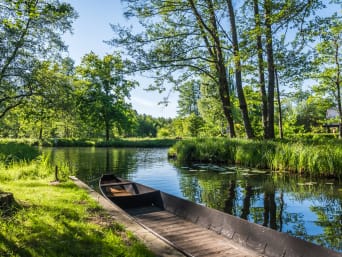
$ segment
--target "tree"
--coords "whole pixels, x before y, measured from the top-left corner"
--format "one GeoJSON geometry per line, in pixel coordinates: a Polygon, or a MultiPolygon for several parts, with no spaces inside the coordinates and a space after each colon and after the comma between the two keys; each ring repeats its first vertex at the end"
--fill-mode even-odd
{"type": "Polygon", "coordinates": [[[259,1],[257,0],[253,0],[254,19],[255,23],[256,45],[257,49],[258,65],[258,73],[259,79],[258,83],[259,85],[261,98],[262,120],[264,137],[267,138],[268,132],[268,118],[267,97],[265,81],[264,60],[263,53],[263,49],[261,26],[261,18],[259,12],[259,1]]]}
{"type": "MultiPolygon", "coordinates": [[[[206,136],[210,136],[227,135],[227,121],[225,118],[219,98],[218,88],[212,85],[211,81],[204,78],[202,78],[201,91],[201,97],[198,101],[198,106],[200,115],[205,122],[204,127],[202,130],[206,136]]],[[[235,106],[233,104],[232,109],[232,113],[236,115],[237,111],[235,106]]],[[[228,90],[232,91],[232,87],[228,90]]]]}
{"type": "Polygon", "coordinates": [[[340,126],[339,133],[339,138],[342,138],[342,99],[341,94],[342,72],[342,25],[341,18],[336,13],[333,16],[328,18],[317,20],[317,23],[321,25],[318,30],[314,31],[314,35],[320,36],[319,37],[320,42],[316,46],[315,57],[313,63],[316,68],[312,78],[318,79],[320,83],[319,87],[314,88],[316,91],[320,91],[328,94],[333,97],[336,106],[339,114],[339,122],[340,126]]]}
{"type": "Polygon", "coordinates": [[[229,128],[230,137],[235,137],[234,117],[232,112],[233,108],[231,100],[233,92],[229,91],[231,81],[228,72],[230,65],[235,66],[236,82],[236,88],[238,93],[239,105],[243,119],[247,136],[250,138],[254,137],[248,114],[248,110],[245,100],[242,85],[237,32],[234,25],[234,11],[227,1],[216,1],[208,0],[196,1],[192,0],[182,1],[147,1],[125,0],[128,8],[127,17],[134,17],[138,18],[145,31],[139,34],[131,32],[129,29],[117,26],[112,26],[118,36],[109,43],[114,45],[124,47],[129,55],[136,61],[136,69],[142,71],[154,71],[157,79],[152,89],[165,90],[162,83],[166,81],[177,84],[181,81],[189,80],[203,76],[210,78],[217,89],[223,113],[229,128]],[[230,14],[231,29],[234,33],[234,43],[230,44],[229,29],[222,25],[226,22],[230,14]],[[229,15],[227,15],[227,6],[231,7],[229,15]],[[224,21],[217,17],[223,17],[224,21]]]}
{"type": "Polygon", "coordinates": [[[231,32],[232,36],[232,44],[234,59],[233,57],[234,62],[235,74],[235,80],[237,91],[240,107],[242,114],[243,119],[246,132],[248,138],[254,138],[254,134],[249,117],[247,105],[242,85],[242,72],[239,45],[237,33],[237,29],[235,19],[235,13],[233,7],[232,0],[227,0],[227,2],[231,32]]]}
{"type": "Polygon", "coordinates": [[[252,0],[246,0],[242,8],[242,15],[240,24],[244,31],[243,52],[245,60],[249,58],[249,62],[246,66],[245,75],[245,79],[249,79],[254,85],[257,85],[260,91],[260,99],[262,111],[261,117],[264,133],[264,138],[275,138],[274,118],[275,111],[274,102],[276,83],[275,73],[277,72],[279,85],[286,85],[287,89],[300,79],[302,82],[307,78],[302,75],[306,74],[308,65],[306,60],[308,56],[306,45],[308,41],[304,33],[308,33],[306,29],[310,26],[310,21],[315,18],[315,12],[324,6],[320,0],[308,1],[304,0],[292,1],[264,0],[266,1],[252,0]],[[254,77],[258,77],[257,81],[254,77]]]}
{"type": "Polygon", "coordinates": [[[130,91],[136,84],[136,82],[125,79],[125,70],[129,62],[122,60],[121,56],[117,53],[111,55],[107,55],[102,58],[91,52],[83,57],[80,65],[76,68],[79,78],[77,91],[78,97],[78,105],[82,118],[87,121],[95,127],[104,128],[105,132],[105,138],[108,142],[114,123],[119,129],[128,124],[128,118],[127,111],[131,106],[125,102],[130,95],[130,91]]]}
{"type": "Polygon", "coordinates": [[[25,1],[19,0],[1,0],[0,3],[0,93],[0,118],[4,116],[8,111],[22,104],[39,90],[37,83],[34,83],[33,73],[40,64],[40,60],[44,59],[46,60],[57,56],[61,50],[66,50],[61,38],[61,34],[71,29],[71,24],[76,15],[70,4],[60,2],[56,0],[29,0],[25,1]]]}
{"type": "Polygon", "coordinates": [[[183,120],[185,133],[186,136],[195,137],[197,137],[200,133],[200,131],[202,127],[204,122],[202,118],[197,115],[196,115],[193,113],[191,114],[183,120]]]}
{"type": "Polygon", "coordinates": [[[197,102],[200,98],[200,85],[199,81],[188,81],[181,85],[178,90],[179,91],[178,110],[178,115],[182,116],[186,116],[191,114],[193,113],[198,116],[199,112],[197,102]]]}
{"type": "MultiPolygon", "coordinates": [[[[41,62],[32,73],[32,80],[37,89],[34,95],[26,100],[25,108],[21,108],[24,115],[25,119],[34,123],[36,128],[39,128],[38,138],[43,139],[43,130],[47,127],[52,134],[55,126],[51,126],[51,122],[61,120],[65,121],[70,120],[70,115],[75,107],[73,99],[73,79],[72,74],[68,74],[73,68],[73,61],[68,58],[61,60],[61,63],[52,63],[48,61],[41,62]]],[[[49,136],[55,136],[57,135],[49,134],[49,136]]]]}

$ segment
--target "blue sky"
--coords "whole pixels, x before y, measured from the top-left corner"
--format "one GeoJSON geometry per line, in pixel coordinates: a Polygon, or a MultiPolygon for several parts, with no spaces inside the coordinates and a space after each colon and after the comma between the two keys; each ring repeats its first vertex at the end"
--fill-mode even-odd
{"type": "MultiPolygon", "coordinates": [[[[123,17],[124,9],[120,0],[64,0],[72,5],[79,14],[79,18],[74,23],[73,28],[73,34],[68,34],[64,35],[64,42],[68,45],[69,55],[78,65],[82,56],[91,51],[101,56],[112,53],[115,49],[102,41],[113,39],[114,33],[111,29],[109,24],[128,24],[130,21],[123,17]]],[[[152,81],[137,75],[134,79],[140,82],[140,87],[135,89],[131,93],[131,101],[133,108],[141,114],[145,113],[157,117],[175,117],[177,114],[177,96],[174,92],[169,99],[170,103],[167,107],[158,104],[167,94],[161,94],[144,90],[152,81]]]]}

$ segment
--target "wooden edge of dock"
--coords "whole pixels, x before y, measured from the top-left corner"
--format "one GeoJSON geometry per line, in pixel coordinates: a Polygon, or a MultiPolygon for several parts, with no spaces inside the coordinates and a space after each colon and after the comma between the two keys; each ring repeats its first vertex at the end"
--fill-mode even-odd
{"type": "Polygon", "coordinates": [[[100,205],[116,220],[120,223],[124,225],[126,229],[130,231],[142,241],[156,256],[165,257],[182,257],[186,256],[178,250],[138,223],[121,209],[110,201],[97,192],[75,176],[68,177],[80,188],[86,190],[91,197],[100,205]]]}

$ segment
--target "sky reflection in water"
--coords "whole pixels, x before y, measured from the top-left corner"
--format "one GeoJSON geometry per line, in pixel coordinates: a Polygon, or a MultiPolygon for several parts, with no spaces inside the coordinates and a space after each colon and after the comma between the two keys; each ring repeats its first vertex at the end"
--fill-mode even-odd
{"type": "Polygon", "coordinates": [[[114,173],[119,176],[138,182],[163,191],[249,220],[253,222],[285,232],[304,239],[342,252],[342,184],[336,181],[322,179],[318,180],[285,174],[277,174],[273,175],[257,171],[252,172],[245,169],[236,170],[236,166],[223,169],[213,166],[198,165],[194,164],[190,167],[177,167],[167,160],[167,149],[144,149],[84,148],[46,148],[44,152],[51,152],[51,159],[54,164],[68,163],[74,169],[77,176],[81,179],[96,187],[98,179],[102,173],[114,173]],[[217,171],[209,171],[211,167],[217,171]]]}

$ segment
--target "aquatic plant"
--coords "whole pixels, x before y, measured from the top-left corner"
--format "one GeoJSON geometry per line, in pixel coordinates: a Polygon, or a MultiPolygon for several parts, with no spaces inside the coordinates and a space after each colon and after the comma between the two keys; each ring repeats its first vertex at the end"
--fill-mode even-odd
{"type": "Polygon", "coordinates": [[[317,176],[331,176],[342,177],[342,146],[340,142],[330,141],[326,143],[315,141],[296,141],[298,142],[284,141],[250,140],[242,139],[214,138],[207,138],[205,139],[199,139],[183,140],[178,142],[171,148],[169,152],[176,156],[178,161],[183,162],[199,162],[214,163],[237,164],[243,166],[301,173],[306,173],[317,176]]]}

